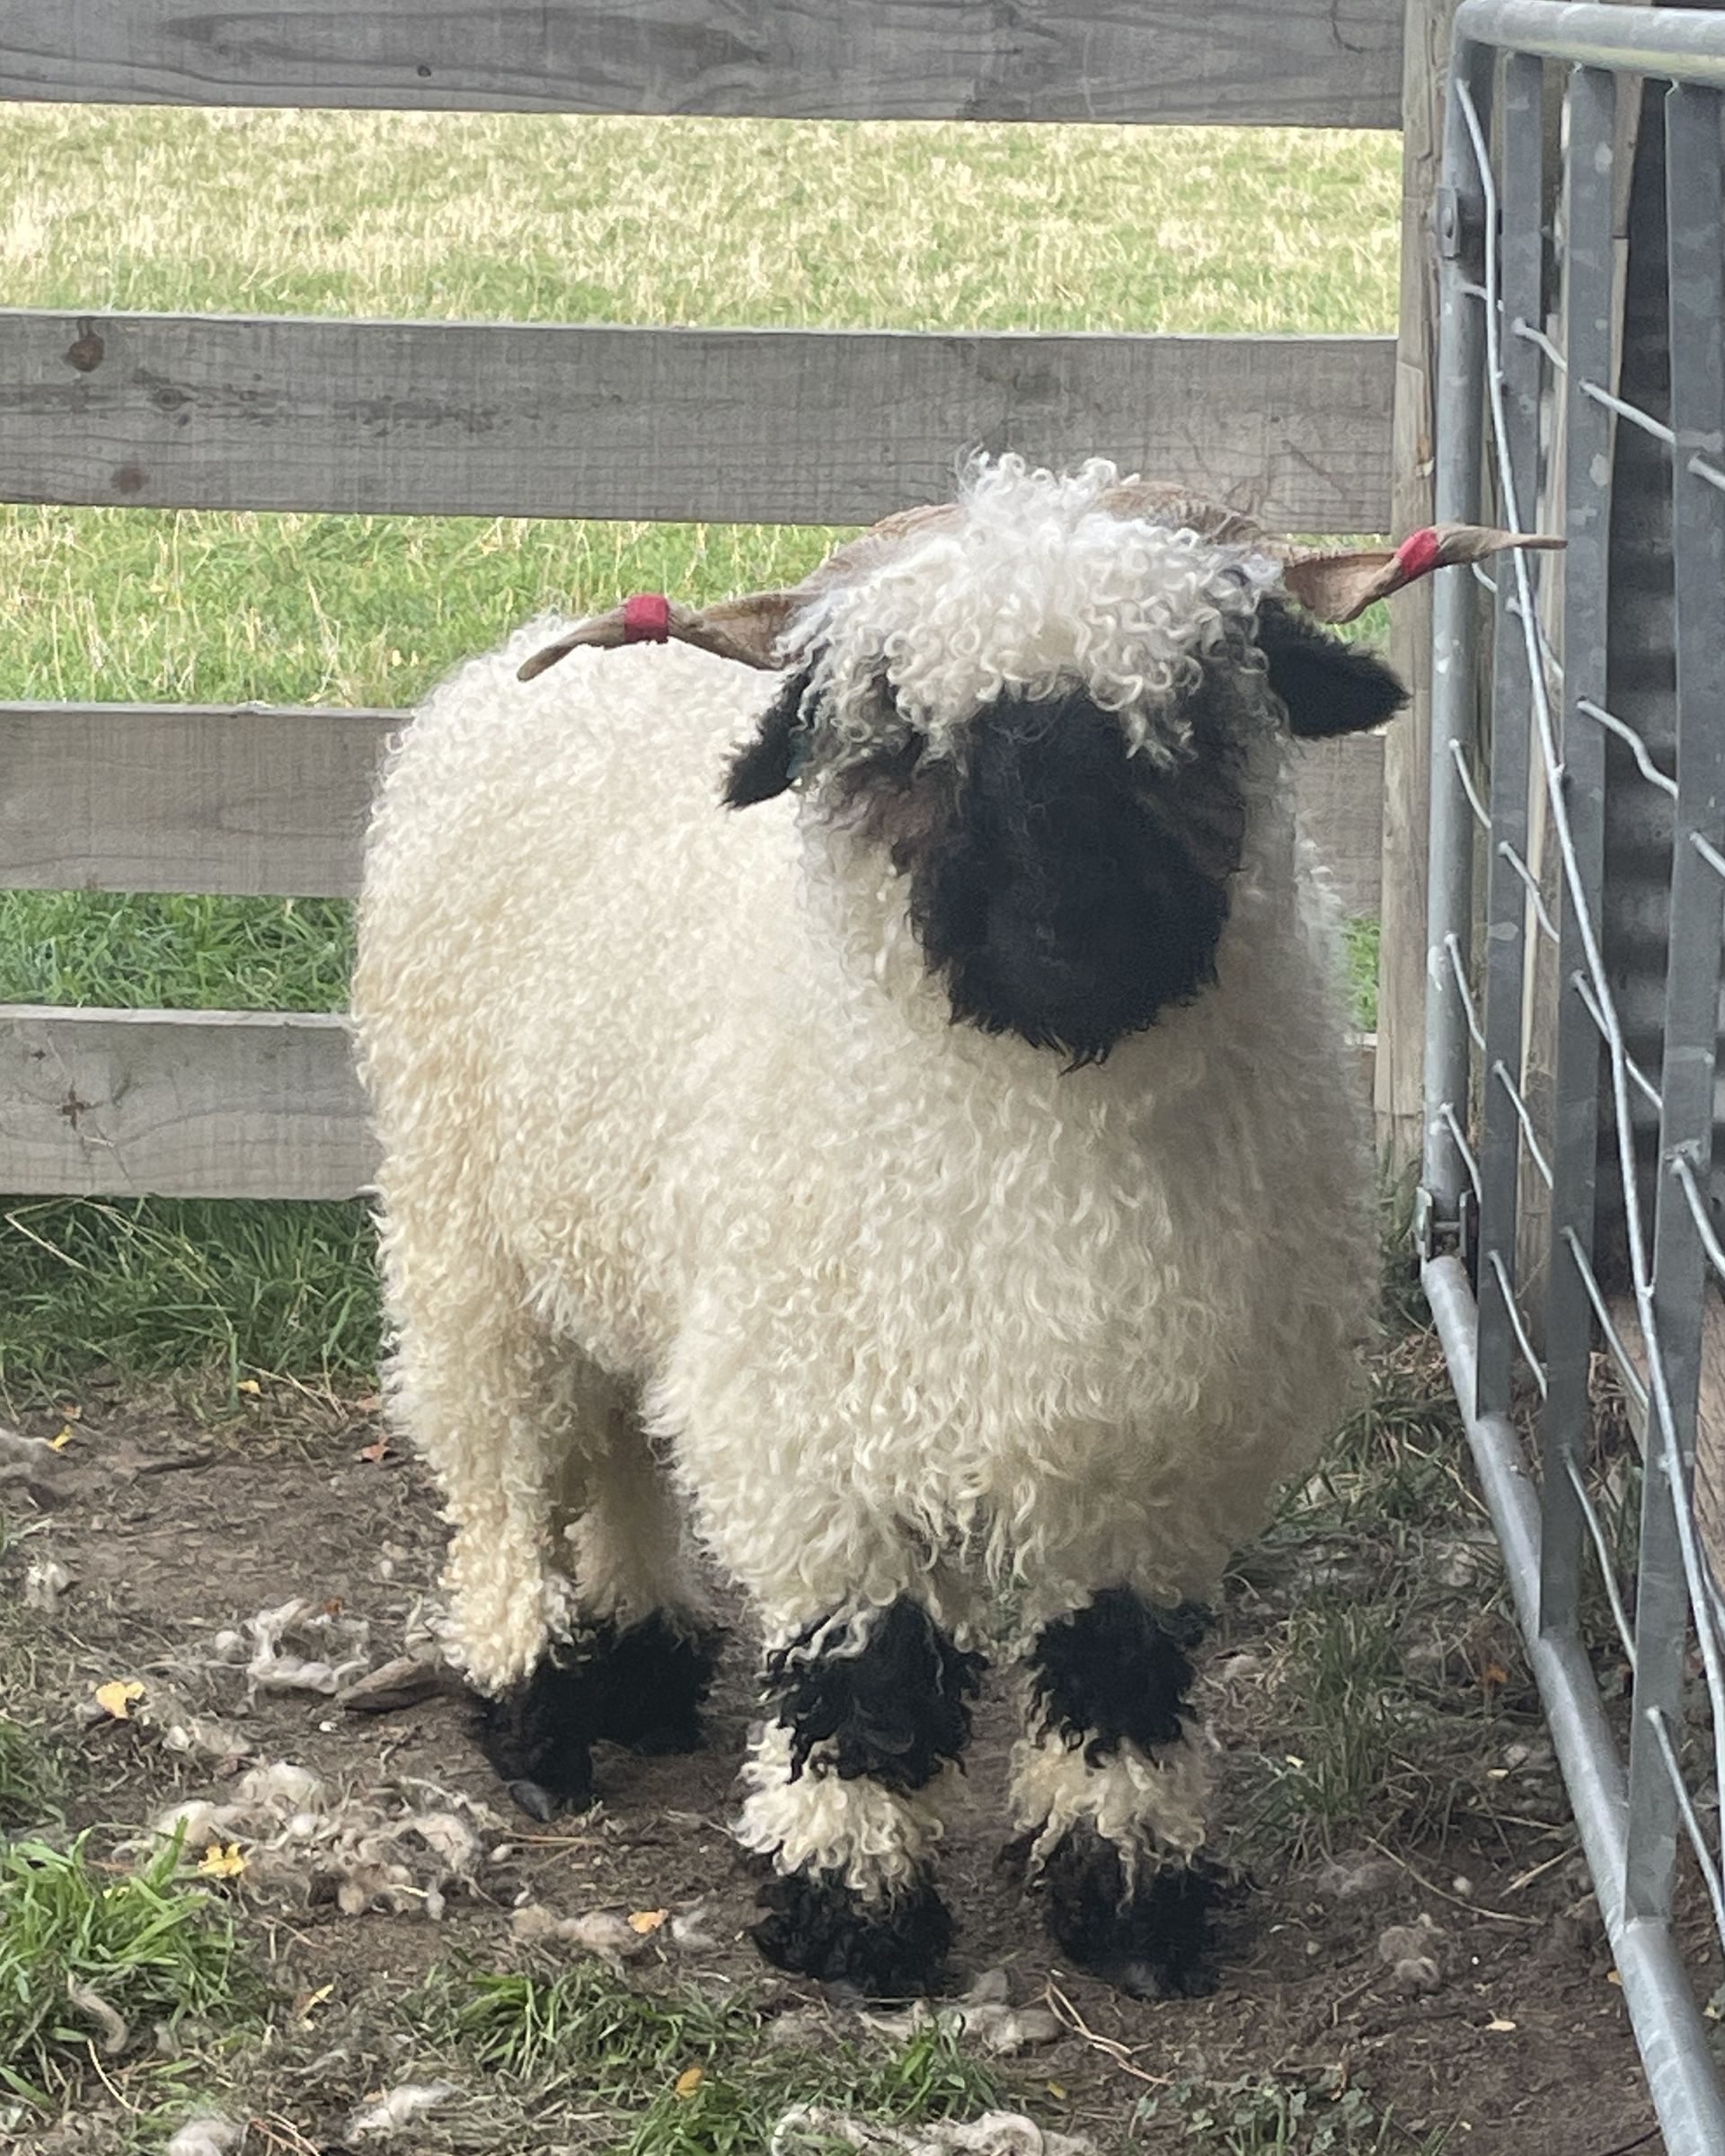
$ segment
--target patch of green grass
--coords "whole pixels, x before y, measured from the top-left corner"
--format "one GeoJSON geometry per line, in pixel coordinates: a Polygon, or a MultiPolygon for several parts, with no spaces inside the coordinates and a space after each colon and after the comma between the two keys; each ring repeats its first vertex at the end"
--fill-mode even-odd
{"type": "Polygon", "coordinates": [[[151,2038],[155,2023],[220,2017],[225,2028],[243,2027],[255,2019],[261,1986],[239,1955],[232,1924],[207,1894],[178,1880],[179,1842],[168,1845],[133,1872],[96,1860],[85,1835],[66,1851],[28,1839],[0,1848],[0,2088],[30,2103],[46,2105],[78,2078],[94,2050],[114,2057],[151,2038]]]}
{"type": "Polygon", "coordinates": [[[1353,916],[1345,922],[1343,929],[1343,958],[1350,1006],[1350,1021],[1356,1030],[1367,1033],[1376,1031],[1377,1021],[1377,992],[1379,966],[1380,923],[1373,916],[1353,916]]]}
{"type": "Polygon", "coordinates": [[[247,1372],[367,1377],[376,1365],[380,1323],[375,1241],[368,1213],[362,1205],[323,1202],[267,1206],[214,1200],[32,1201],[13,1201],[0,1236],[0,1391],[27,1399],[104,1359],[137,1376],[184,1371],[226,1375],[231,1383],[247,1372]]]}
{"type": "Polygon", "coordinates": [[[1386,2156],[1393,2150],[1404,2156],[1442,2156],[1452,2142],[1446,2129],[1421,2135],[1402,2127],[1387,2113],[1380,2115],[1362,2090],[1343,2084],[1334,2072],[1303,2080],[1282,2074],[1219,2082],[1181,2078],[1169,2091],[1145,2099],[1138,2117],[1165,2123],[1177,2118],[1184,2132],[1209,2156],[1386,2156]]]}
{"type": "MultiPolygon", "coordinates": [[[[691,1984],[641,1989],[601,1964],[588,1961],[555,1976],[444,1970],[420,1994],[413,2011],[423,2036],[447,2058],[495,2076],[531,2099],[535,2117],[565,2102],[616,2115],[602,2143],[611,2156],[756,2156],[784,2114],[800,2106],[897,2125],[971,2116],[1003,2100],[999,2077],[964,2052],[949,2026],[932,2020],[898,2045],[864,2046],[835,2040],[819,2046],[773,2042],[768,2020],[747,1993],[712,1998],[691,1984]]],[[[783,2143],[803,2156],[825,2156],[844,2144],[812,2123],[783,2143]]]]}
{"type": "Polygon", "coordinates": [[[0,1709],[0,1830],[40,1826],[53,1807],[59,1787],[50,1752],[39,1731],[0,1709]]]}
{"type": "MultiPolygon", "coordinates": [[[[1394,323],[1401,155],[1394,137],[1371,132],[836,123],[13,106],[0,109],[0,301],[13,306],[861,328],[1381,332],[1394,323]]],[[[18,507],[0,508],[0,698],[408,705],[454,663],[548,605],[586,612],[646,588],[697,600],[798,579],[833,543],[827,530],[18,507]]],[[[16,1206],[0,1204],[0,1373],[25,1385],[101,1358],[137,1374],[184,1360],[305,1372],[363,1366],[376,1355],[375,1293],[361,1208],[16,1206]]],[[[114,1006],[339,1008],[344,999],[351,913],[340,903],[11,892],[0,897],[0,998],[114,1006]]]]}

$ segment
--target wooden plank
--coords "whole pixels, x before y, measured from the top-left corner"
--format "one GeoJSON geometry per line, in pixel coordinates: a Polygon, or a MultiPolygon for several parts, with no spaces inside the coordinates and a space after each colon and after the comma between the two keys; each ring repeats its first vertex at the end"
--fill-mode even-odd
{"type": "MultiPolygon", "coordinates": [[[[1410,691],[1409,707],[1389,735],[1384,773],[1376,1108],[1378,1144],[1394,1173],[1413,1173],[1422,1145],[1429,846],[1432,599],[1429,581],[1402,593],[1392,609],[1390,658],[1410,691]]],[[[1431,523],[1434,499],[1435,391],[1438,314],[1437,250],[1431,216],[1441,166],[1444,107],[1452,23],[1458,0],[1408,0],[1402,96],[1403,155],[1399,330],[1393,392],[1392,529],[1397,536],[1431,523]]]]}
{"type": "Polygon", "coordinates": [[[159,1195],[259,1198],[350,1197],[366,1187],[376,1160],[343,1019],[328,1014],[130,1012],[0,1006],[0,1188],[10,1194],[159,1195]]]}
{"type": "Polygon", "coordinates": [[[1380,906],[1384,807],[1384,770],[1387,736],[1375,732],[1303,746],[1295,752],[1296,823],[1330,875],[1344,909],[1350,915],[1376,915],[1380,906]]]}
{"type": "MultiPolygon", "coordinates": [[[[1725,1302],[1711,1280],[1705,1286],[1693,1497],[1699,1539],[1716,1583],[1725,1591],[1725,1302]]],[[[1622,1290],[1608,1295],[1614,1323],[1637,1375],[1646,1386],[1650,1377],[1649,1361],[1634,1295],[1622,1290]]],[[[1648,1446],[1647,1416],[1627,1397],[1624,1410],[1643,1455],[1648,1446]]]]}
{"type": "Polygon", "coordinates": [[[1392,351],[1389,339],[748,331],[336,321],[0,311],[0,499],[102,505],[802,523],[860,523],[950,491],[956,456],[974,446],[1062,465],[1094,455],[1190,485],[1294,529],[1346,533],[1381,526],[1388,503],[1392,351]]]}
{"type": "MultiPolygon", "coordinates": [[[[345,897],[358,892],[363,833],[384,744],[411,715],[402,711],[40,702],[0,704],[0,888],[345,897]]],[[[1296,821],[1331,873],[1349,913],[1376,910],[1384,739],[1366,735],[1300,748],[1296,758],[1296,821]]]]}
{"type": "Polygon", "coordinates": [[[1141,121],[1394,128],[1398,119],[1400,0],[1041,0],[1031,8],[968,0],[654,0],[620,9],[613,0],[536,0],[530,4],[452,5],[451,0],[371,0],[348,7],[320,0],[234,0],[217,10],[180,0],[9,0],[0,22],[0,97],[129,102],[750,115],[814,118],[1141,121]]]}
{"type": "Polygon", "coordinates": [[[383,745],[405,714],[370,711],[26,703],[0,706],[0,887],[140,892],[182,891],[297,897],[350,896],[357,890],[362,836],[383,745]]]}

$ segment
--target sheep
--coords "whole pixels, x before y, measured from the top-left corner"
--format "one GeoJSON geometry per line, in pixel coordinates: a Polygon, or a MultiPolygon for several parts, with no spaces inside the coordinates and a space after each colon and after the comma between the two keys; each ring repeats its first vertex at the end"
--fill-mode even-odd
{"type": "Polygon", "coordinates": [[[1320,628],[1433,568],[1518,541],[1455,526],[1368,555],[1295,548],[1234,514],[1094,462],[1064,477],[1004,457],[973,466],[953,502],[901,513],[839,549],[801,586],[695,610],[650,596],[586,623],[536,623],[438,689],[393,754],[368,836],[353,1010],[376,1127],[394,1415],[429,1458],[447,1505],[452,1649],[475,1694],[489,1759],[535,1816],[590,1801],[592,1745],[694,1745],[717,1640],[698,1549],[743,1590],[765,1635],[761,1701],[735,1833],[767,1871],[756,1941],[777,1966],[884,1995],[927,1988],[951,1940],[933,1863],[992,1630],[1008,1608],[1023,1724],[1011,1768],[1013,1817],[1052,1935],[1069,1959],[1140,1996],[1197,1989],[1208,1966],[1207,1745],[1190,1701],[1194,1649],[1225,1561],[1347,1409],[1376,1303],[1374,1179],[1319,893],[1296,857],[1286,744],[1382,724],[1403,699],[1388,667],[1320,628]]]}

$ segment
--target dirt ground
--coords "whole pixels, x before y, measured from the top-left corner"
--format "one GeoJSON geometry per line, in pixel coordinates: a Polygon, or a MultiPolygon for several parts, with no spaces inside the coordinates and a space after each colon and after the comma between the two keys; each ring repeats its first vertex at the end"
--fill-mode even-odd
{"type": "MultiPolygon", "coordinates": [[[[393,1711],[360,1716],[319,1693],[248,1692],[243,1668],[213,1657],[215,1635],[294,1596],[368,1629],[354,1653],[374,1667],[400,1654],[434,1587],[443,1534],[426,1480],[412,1459],[379,1448],[375,1402],[261,1396],[225,1421],[93,1386],[51,1471],[0,1497],[21,1535],[5,1558],[0,1592],[16,1593],[25,1564],[63,1565],[70,1584],[31,1630],[34,1680],[54,1723],[76,1730],[73,1820],[139,1823],[181,1798],[225,1798],[248,1765],[285,1759],[361,1794],[428,1785],[498,1811],[469,1886],[451,1886],[442,1916],[298,1905],[245,1878],[226,1884],[278,1989],[295,2001],[260,2109],[280,2129],[260,2144],[332,2152],[352,2107],[386,2081],[402,2054],[392,2006],[435,1964],[456,1955],[501,1968],[519,1958],[511,1912],[533,1903],[558,1916],[705,1906],[702,1943],[677,1956],[677,1973],[706,1985],[759,1984],[782,2010],[831,2010],[810,1988],[763,1974],[746,1937],[755,1882],[722,1831],[748,1715],[748,1643],[733,1634],[703,1753],[663,1761],[602,1754],[600,1811],[548,1830],[512,1815],[469,1736],[465,1702],[447,1690],[393,1711]],[[215,1717],[243,1740],[243,1754],[172,1750],[146,1710],[153,1694],[215,1717]],[[142,1684],[145,1701],[124,1721],[90,1706],[94,1687],[119,1679],[142,1684]]],[[[1109,2151],[1269,2150],[1200,2126],[1192,2090],[1264,2073],[1366,2090],[1384,2136],[1352,2147],[1469,2150],[1476,2156],[1604,2156],[1659,2144],[1630,2033],[1534,1704],[1513,1669],[1499,1669],[1488,1707],[1458,1694],[1455,1711],[1474,1742],[1434,1828],[1377,1846],[1356,1827],[1324,1851],[1252,1850],[1251,1890],[1228,1917],[1220,1989],[1193,2002],[1130,2003],[1056,1966],[1021,1889],[998,1866],[1010,1718],[992,1682],[942,1869],[959,1929],[953,1989],[986,1969],[1004,1969],[1014,2002],[1054,1996],[1068,2032],[1008,2067],[1042,2120],[1109,2151]],[[1434,1973],[1426,1989],[1396,1974],[1379,1950],[1386,1928],[1429,1924],[1434,1973]]],[[[1298,1740],[1256,1712],[1263,1658],[1302,1582],[1266,1558],[1231,1593],[1203,1680],[1225,1753],[1222,1822],[1240,1811],[1255,1749],[1298,1740]]],[[[98,2144],[44,2128],[37,2146],[98,2144]]],[[[50,1412],[21,1426],[51,1437],[62,1420],[50,1412]]],[[[394,2147],[447,2146],[406,2135],[394,2147]]]]}

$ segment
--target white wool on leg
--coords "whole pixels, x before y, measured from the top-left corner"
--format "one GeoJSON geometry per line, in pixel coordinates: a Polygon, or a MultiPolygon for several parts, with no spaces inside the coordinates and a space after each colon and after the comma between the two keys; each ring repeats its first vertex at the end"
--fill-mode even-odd
{"type": "Polygon", "coordinates": [[[1196,1730],[1167,1745],[1142,1747],[1128,1737],[1097,1764],[1090,1764],[1082,1742],[1069,1742],[1060,1733],[1046,1729],[1016,1744],[1012,1761],[1012,1806],[1016,1826],[1032,1837],[1032,1862],[1044,1859],[1074,1826],[1085,1823],[1120,1852],[1123,1878],[1130,1886],[1145,1866],[1188,1862],[1204,1844],[1210,1782],[1208,1763],[1196,1730]]]}
{"type": "Polygon", "coordinates": [[[743,1847],[771,1859],[783,1875],[804,1871],[840,1880],[868,1904],[909,1890],[925,1876],[942,1831],[942,1809],[951,1792],[958,1771],[950,1763],[924,1788],[901,1795],[864,1776],[846,1780],[832,1771],[830,1747],[817,1745],[798,1772],[792,1766],[792,1732],[777,1721],[766,1723],[753,1741],[742,1777],[747,1795],[733,1831],[743,1847]]]}

